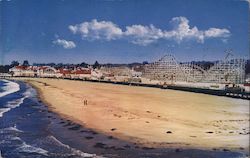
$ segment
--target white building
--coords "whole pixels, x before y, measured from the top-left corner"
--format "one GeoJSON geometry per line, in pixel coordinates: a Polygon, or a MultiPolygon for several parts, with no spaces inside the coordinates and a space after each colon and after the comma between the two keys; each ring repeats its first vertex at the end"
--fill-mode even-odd
{"type": "Polygon", "coordinates": [[[10,69],[9,70],[9,71],[12,75],[13,76],[29,77],[33,77],[37,75],[35,75],[36,73],[36,71],[35,71],[37,67],[29,66],[16,66],[14,67],[10,69]]]}

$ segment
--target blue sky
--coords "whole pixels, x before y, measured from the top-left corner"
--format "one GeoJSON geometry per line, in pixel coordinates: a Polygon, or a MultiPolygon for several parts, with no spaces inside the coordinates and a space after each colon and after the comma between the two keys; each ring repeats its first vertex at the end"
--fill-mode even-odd
{"type": "Polygon", "coordinates": [[[26,59],[31,62],[50,62],[79,63],[83,62],[92,63],[97,60],[101,63],[124,63],[148,61],[155,61],[165,54],[171,53],[180,61],[205,60],[216,60],[224,58],[226,49],[232,49],[236,57],[248,57],[249,53],[248,27],[249,27],[248,16],[249,2],[241,0],[129,0],[43,0],[39,1],[35,0],[0,0],[0,15],[1,19],[0,28],[1,28],[0,51],[1,62],[7,64],[13,60],[17,60],[21,61],[26,59]]]}

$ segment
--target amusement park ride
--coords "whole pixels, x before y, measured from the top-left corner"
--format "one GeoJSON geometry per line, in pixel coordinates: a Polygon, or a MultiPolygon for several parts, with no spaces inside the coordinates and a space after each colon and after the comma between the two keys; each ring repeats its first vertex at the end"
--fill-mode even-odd
{"type": "Polygon", "coordinates": [[[173,55],[165,55],[159,60],[146,66],[144,71],[143,76],[152,80],[157,80],[169,82],[174,83],[179,81],[182,82],[189,82],[210,83],[233,84],[240,84],[244,83],[245,79],[245,70],[246,60],[238,58],[233,58],[233,54],[231,52],[227,52],[225,59],[215,62],[213,66],[206,70],[199,66],[191,62],[185,63],[181,63],[177,61],[173,55]]]}

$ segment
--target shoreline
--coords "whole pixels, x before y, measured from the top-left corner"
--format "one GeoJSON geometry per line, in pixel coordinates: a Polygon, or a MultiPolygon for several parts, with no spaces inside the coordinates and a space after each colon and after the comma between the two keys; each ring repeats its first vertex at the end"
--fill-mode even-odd
{"type": "MultiPolygon", "coordinates": [[[[211,151],[215,149],[220,150],[222,150],[226,147],[214,147],[216,148],[208,147],[201,147],[193,146],[185,145],[178,143],[172,143],[170,142],[165,144],[161,142],[160,143],[156,141],[157,142],[151,141],[147,142],[146,140],[144,143],[143,139],[142,139],[135,137],[127,136],[126,134],[124,137],[123,133],[116,133],[104,131],[99,129],[92,126],[90,129],[99,132],[97,133],[102,133],[106,135],[110,135],[114,136],[114,137],[122,140],[127,141],[130,143],[136,143],[138,146],[150,148],[163,148],[174,149],[178,147],[178,148],[191,149],[196,149],[207,150],[211,150],[211,151]]],[[[38,85],[34,80],[27,78],[29,79],[25,80],[21,79],[21,80],[30,84],[37,90],[39,99],[41,99],[43,103],[45,103],[51,111],[53,111],[57,113],[64,118],[71,120],[74,122],[75,122],[84,126],[85,127],[86,125],[88,129],[90,127],[89,122],[86,122],[64,113],[54,107],[53,108],[53,104],[47,101],[46,98],[43,93],[41,87],[43,86],[38,86],[38,85]]],[[[228,147],[230,148],[229,150],[240,152],[242,152],[242,149],[238,150],[234,147],[228,147]]],[[[45,83],[43,78],[39,80],[43,80],[40,84],[47,84],[47,83],[46,81],[45,83]]],[[[56,85],[48,85],[50,84],[44,86],[47,87],[54,86],[56,85]]],[[[77,82],[75,81],[69,81],[72,82],[77,82]]],[[[53,79],[51,80],[55,80],[57,79],[53,79]]],[[[186,93],[188,92],[184,92],[182,93],[186,93]]],[[[115,128],[114,132],[116,130],[115,128]]]]}

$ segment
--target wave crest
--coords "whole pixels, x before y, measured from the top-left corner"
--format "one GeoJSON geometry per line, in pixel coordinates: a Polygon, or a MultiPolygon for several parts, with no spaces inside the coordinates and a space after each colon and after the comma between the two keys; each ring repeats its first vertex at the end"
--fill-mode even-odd
{"type": "Polygon", "coordinates": [[[86,158],[105,158],[101,156],[98,156],[95,154],[86,153],[71,147],[68,145],[64,144],[57,139],[53,136],[49,136],[50,140],[51,139],[60,146],[62,146],[68,149],[74,154],[81,157],[86,158]]]}
{"type": "Polygon", "coordinates": [[[27,144],[24,142],[23,142],[21,146],[16,149],[18,152],[34,153],[35,153],[43,155],[48,156],[48,151],[41,148],[32,146],[27,144]]]}
{"type": "Polygon", "coordinates": [[[3,88],[2,86],[3,92],[0,92],[0,97],[2,97],[12,93],[14,93],[20,90],[20,88],[19,84],[16,83],[8,80],[1,80],[5,82],[3,88]]]}

